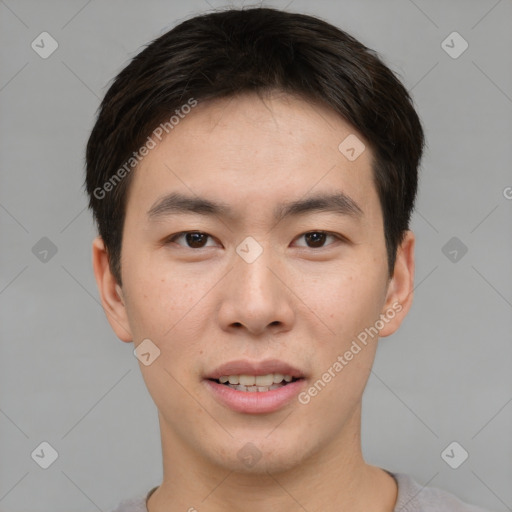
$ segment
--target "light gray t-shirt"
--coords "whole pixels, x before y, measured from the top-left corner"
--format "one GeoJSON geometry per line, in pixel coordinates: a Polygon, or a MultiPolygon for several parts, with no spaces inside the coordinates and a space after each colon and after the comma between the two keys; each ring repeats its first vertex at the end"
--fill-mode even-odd
{"type": "MultiPolygon", "coordinates": [[[[397,480],[398,494],[394,512],[489,512],[484,509],[466,503],[458,499],[454,495],[442,490],[435,488],[422,486],[412,479],[409,475],[402,473],[393,473],[386,471],[397,480]]],[[[122,501],[113,512],[147,512],[146,504],[146,500],[157,487],[155,487],[146,495],[122,501]]]]}

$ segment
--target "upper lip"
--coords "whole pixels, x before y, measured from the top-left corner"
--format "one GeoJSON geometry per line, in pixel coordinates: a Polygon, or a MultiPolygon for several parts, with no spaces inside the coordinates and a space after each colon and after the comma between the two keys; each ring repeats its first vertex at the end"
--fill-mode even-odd
{"type": "Polygon", "coordinates": [[[279,373],[285,375],[289,375],[295,378],[303,378],[304,374],[297,368],[283,361],[275,359],[270,359],[261,361],[237,360],[232,361],[222,364],[205,377],[208,379],[218,379],[222,376],[239,375],[265,375],[273,373],[279,373]]]}

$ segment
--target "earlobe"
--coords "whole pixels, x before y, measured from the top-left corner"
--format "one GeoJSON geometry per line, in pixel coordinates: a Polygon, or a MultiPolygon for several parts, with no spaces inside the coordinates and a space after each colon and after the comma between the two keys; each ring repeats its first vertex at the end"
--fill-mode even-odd
{"type": "Polygon", "coordinates": [[[131,342],[133,339],[129,326],[125,303],[122,290],[118,284],[110,269],[108,254],[102,238],[98,236],[93,240],[92,249],[93,269],[104,311],[111,326],[118,338],[125,342],[131,342]]]}
{"type": "Polygon", "coordinates": [[[384,327],[380,330],[379,337],[389,336],[396,331],[407,314],[412,304],[414,284],[414,272],[415,264],[414,257],[415,237],[413,231],[407,230],[403,240],[398,248],[393,275],[389,283],[384,307],[381,313],[386,319],[384,327]]]}

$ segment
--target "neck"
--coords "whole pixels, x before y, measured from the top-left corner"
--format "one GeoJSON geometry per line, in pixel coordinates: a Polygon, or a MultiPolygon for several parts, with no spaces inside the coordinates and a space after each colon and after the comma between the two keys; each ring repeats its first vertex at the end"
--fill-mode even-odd
{"type": "Polygon", "coordinates": [[[217,512],[228,510],[235,512],[255,512],[263,510],[271,510],[277,512],[289,512],[299,510],[333,512],[346,511],[355,512],[371,510],[377,512],[392,512],[396,503],[397,493],[396,483],[391,476],[379,468],[366,464],[362,456],[360,436],[360,424],[361,410],[359,406],[341,434],[296,466],[280,472],[241,473],[214,464],[187,447],[171,432],[160,415],[164,472],[163,482],[148,500],[148,512],[200,511],[217,512]]]}

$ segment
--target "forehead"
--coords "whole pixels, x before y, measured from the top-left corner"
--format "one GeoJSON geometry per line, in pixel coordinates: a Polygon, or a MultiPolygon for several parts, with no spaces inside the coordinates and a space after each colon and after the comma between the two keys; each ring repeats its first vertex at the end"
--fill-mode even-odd
{"type": "Polygon", "coordinates": [[[365,138],[337,114],[323,105],[281,93],[262,99],[253,93],[198,104],[190,113],[181,117],[178,124],[144,158],[135,171],[130,188],[128,204],[148,211],[159,197],[174,192],[205,197],[231,205],[233,211],[248,215],[257,206],[274,214],[276,205],[319,193],[342,191],[359,205],[366,215],[378,215],[380,209],[373,181],[372,154],[365,138]]]}

